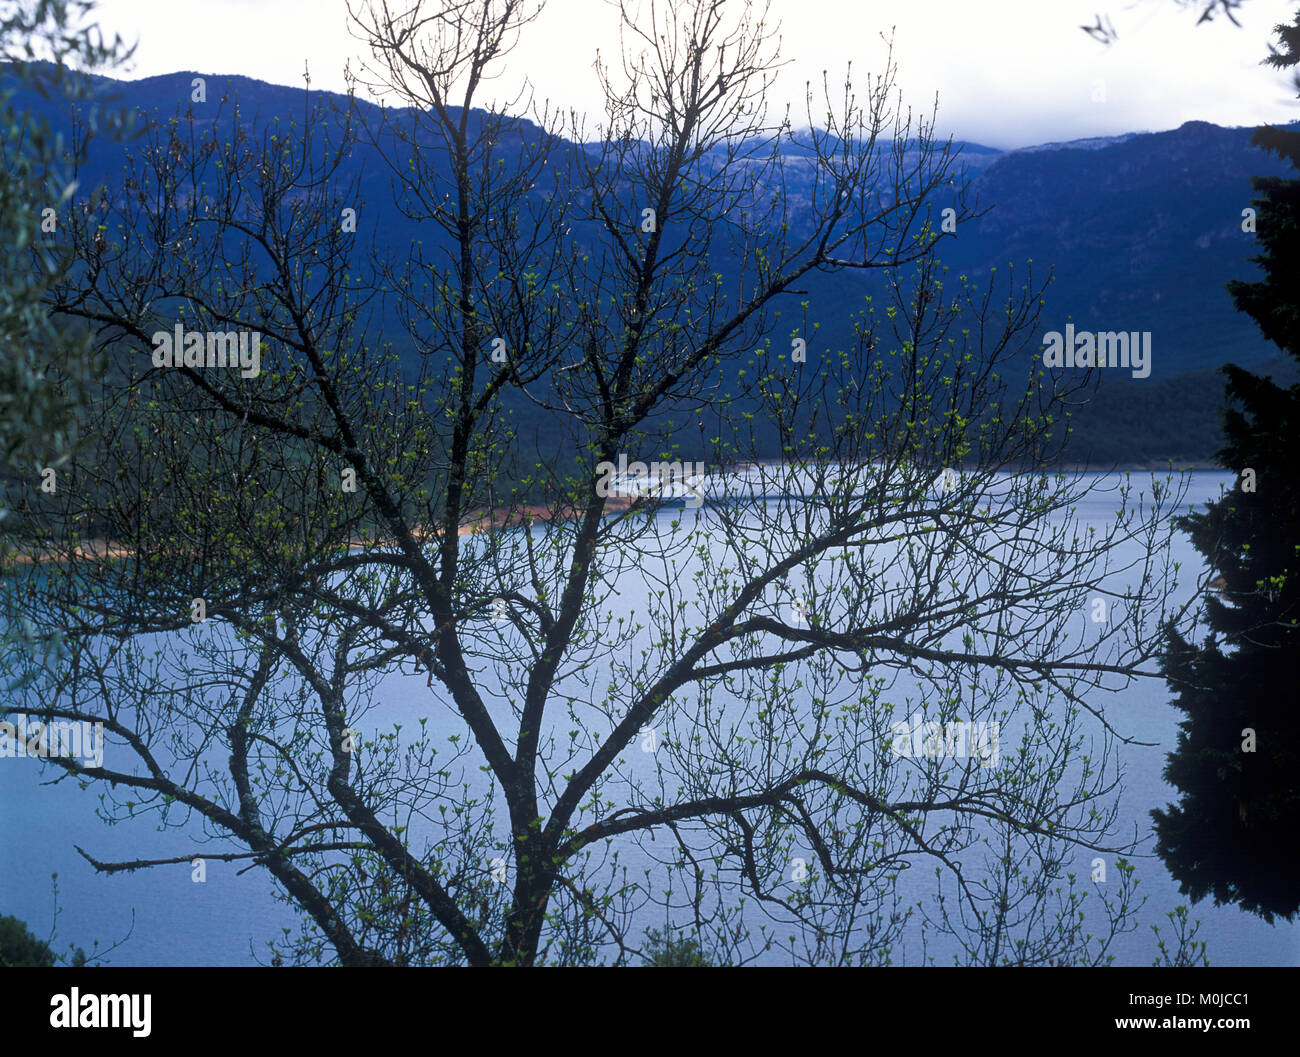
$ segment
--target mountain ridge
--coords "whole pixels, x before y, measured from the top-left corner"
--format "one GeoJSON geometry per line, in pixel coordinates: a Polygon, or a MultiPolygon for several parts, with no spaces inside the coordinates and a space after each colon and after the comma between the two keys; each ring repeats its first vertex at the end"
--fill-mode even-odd
{"type": "MultiPolygon", "coordinates": [[[[1206,417],[1217,405],[1222,385],[1211,384],[1214,370],[1230,361],[1250,369],[1273,359],[1278,353],[1234,307],[1223,286],[1229,279],[1254,279],[1259,272],[1247,259],[1257,252],[1253,235],[1243,229],[1243,211],[1252,208],[1251,177],[1284,173],[1284,165],[1250,146],[1251,128],[1227,128],[1193,119],[1172,130],[1128,133],[1006,150],[954,139],[958,167],[965,165],[976,200],[991,209],[942,239],[937,252],[951,273],[983,282],[1005,265],[1051,266],[1054,279],[1045,296],[1041,325],[1046,332],[1074,323],[1079,330],[1151,331],[1153,350],[1150,386],[1117,376],[1104,378],[1103,399],[1117,406],[1139,408],[1160,386],[1185,376],[1198,379],[1193,406],[1168,411],[1186,421],[1187,443],[1177,442],[1177,428],[1156,430],[1167,439],[1139,457],[1205,459],[1218,443],[1203,437],[1206,417]]],[[[163,117],[196,109],[190,99],[194,78],[204,77],[208,106],[223,99],[235,102],[234,112],[257,125],[276,117],[293,119],[304,106],[304,88],[272,84],[245,76],[182,71],[130,80],[99,76],[86,79],[90,99],[163,117]]],[[[854,273],[820,277],[811,284],[823,305],[861,306],[864,297],[880,292],[878,281],[854,273]]],[[[825,310],[815,352],[847,341],[846,314],[825,310]]],[[[91,183],[114,176],[114,145],[100,139],[85,172],[91,183]]],[[[16,100],[57,123],[67,104],[20,91],[16,100]]],[[[521,142],[542,132],[529,118],[519,118],[515,129],[521,142]]],[[[341,106],[348,96],[312,88],[312,93],[341,106]]],[[[1096,454],[1105,459],[1113,447],[1095,435],[1096,454]]],[[[399,224],[388,240],[399,247],[405,236],[399,224]]],[[[358,107],[380,110],[380,104],[356,99],[358,107]]],[[[12,77],[12,69],[0,69],[0,84],[12,77]]],[[[385,108],[394,117],[412,108],[385,108]]]]}

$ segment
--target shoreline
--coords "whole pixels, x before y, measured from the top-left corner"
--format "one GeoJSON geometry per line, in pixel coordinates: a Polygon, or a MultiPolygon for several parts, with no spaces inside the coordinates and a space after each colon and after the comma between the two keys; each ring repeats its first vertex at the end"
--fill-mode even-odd
{"type": "MultiPolygon", "coordinates": [[[[537,504],[523,504],[514,508],[476,509],[466,514],[458,530],[458,536],[462,537],[530,522],[572,519],[582,513],[575,508],[556,509],[537,504]]],[[[1165,463],[1130,463],[1106,469],[1075,464],[1041,468],[1045,473],[1132,473],[1169,471],[1183,473],[1232,473],[1216,464],[1193,462],[1178,467],[1165,463]]],[[[125,545],[112,545],[102,536],[80,541],[73,551],[73,559],[120,559],[129,557],[135,552],[125,545]]],[[[68,561],[67,552],[33,551],[20,545],[12,554],[0,555],[0,576],[9,565],[23,566],[68,561]]],[[[750,460],[717,470],[721,475],[742,474],[748,471],[786,466],[782,460],[750,460]]],[[[632,497],[614,495],[606,499],[606,510],[621,514],[632,506],[632,497]]],[[[394,541],[351,537],[347,543],[349,550],[369,546],[394,546],[394,541]]],[[[414,537],[422,542],[438,535],[417,526],[413,531],[414,537]]]]}
{"type": "MultiPolygon", "coordinates": [[[[458,529],[458,536],[462,537],[534,521],[562,520],[580,516],[578,510],[554,509],[537,504],[525,504],[515,508],[477,509],[467,514],[458,529]]],[[[116,560],[131,557],[135,551],[124,545],[111,545],[103,536],[81,540],[73,550],[73,559],[103,559],[116,560]]],[[[0,575],[7,565],[30,565],[67,562],[67,552],[23,550],[21,546],[11,554],[0,556],[0,575]]],[[[394,541],[353,537],[346,542],[349,550],[370,546],[395,546],[394,541]]],[[[625,497],[610,497],[606,505],[617,513],[625,510],[632,504],[625,497]]],[[[438,532],[429,532],[417,526],[411,534],[421,542],[438,536],[438,532]]]]}

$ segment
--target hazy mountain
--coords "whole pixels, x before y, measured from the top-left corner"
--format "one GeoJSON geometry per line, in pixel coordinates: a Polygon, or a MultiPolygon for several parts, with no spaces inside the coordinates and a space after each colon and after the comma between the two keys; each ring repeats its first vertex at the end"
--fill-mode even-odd
{"type": "MultiPolygon", "coordinates": [[[[951,273],[982,281],[992,267],[1022,269],[1030,259],[1036,275],[1055,271],[1042,317],[1043,330],[1116,330],[1152,333],[1152,376],[1139,382],[1118,371],[1104,372],[1102,395],[1083,415],[1076,455],[1105,461],[1204,460],[1218,446],[1216,410],[1223,387],[1213,369],[1230,360],[1251,367],[1275,357],[1276,349],[1261,340],[1249,318],[1235,312],[1223,286],[1231,278],[1253,278],[1254,235],[1242,230],[1243,210],[1251,206],[1251,176],[1283,173],[1283,165],[1249,146],[1251,131],[1190,122],[1176,130],[1056,143],[1006,152],[972,143],[959,144],[977,201],[990,210],[946,237],[939,250],[951,273]]],[[[274,119],[302,119],[303,89],[272,85],[242,77],[206,75],[208,102],[190,106],[192,71],[128,82],[94,77],[90,93],[98,103],[139,110],[152,119],[192,111],[197,131],[212,123],[224,96],[223,123],[236,115],[259,129],[274,119]]],[[[842,272],[806,284],[822,325],[809,357],[846,339],[848,308],[860,305],[878,278],[842,272]]],[[[378,212],[388,244],[402,250],[412,237],[409,224],[393,209],[387,177],[372,148],[359,144],[345,161],[339,179],[357,178],[366,208],[378,212]]],[[[98,138],[79,176],[83,188],[103,180],[120,184],[123,145],[98,138]]],[[[67,103],[20,91],[16,104],[43,113],[59,127],[67,128],[67,103]]],[[[786,191],[792,203],[808,199],[817,176],[810,165],[790,165],[786,191]]],[[[495,149],[507,154],[540,133],[526,121],[495,149]]],[[[796,135],[791,154],[802,154],[807,132],[796,135]]],[[[729,261],[717,261],[716,270],[729,272],[729,261]]]]}

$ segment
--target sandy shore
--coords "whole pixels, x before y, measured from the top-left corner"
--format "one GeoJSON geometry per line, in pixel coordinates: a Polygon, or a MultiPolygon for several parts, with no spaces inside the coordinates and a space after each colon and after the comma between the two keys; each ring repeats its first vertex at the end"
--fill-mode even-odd
{"type": "MultiPolygon", "coordinates": [[[[477,509],[466,514],[458,530],[458,536],[465,536],[494,529],[520,525],[536,520],[545,521],[578,517],[576,510],[557,510],[540,505],[532,504],[509,509],[477,509]]],[[[133,552],[129,547],[113,544],[102,538],[83,540],[75,549],[75,557],[79,559],[122,558],[130,557],[133,552]]],[[[1,561],[20,565],[65,560],[64,552],[21,550],[1,561]]],[[[628,498],[614,497],[606,501],[606,510],[621,512],[631,505],[628,498]]],[[[369,545],[392,546],[392,540],[379,541],[354,538],[348,542],[351,547],[358,548],[369,545]]],[[[437,537],[437,533],[418,526],[413,534],[421,541],[437,537]]]]}

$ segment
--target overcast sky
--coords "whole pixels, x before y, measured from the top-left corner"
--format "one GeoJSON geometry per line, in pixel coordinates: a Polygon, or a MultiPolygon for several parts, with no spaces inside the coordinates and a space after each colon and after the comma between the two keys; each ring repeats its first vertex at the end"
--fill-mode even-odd
{"type": "MultiPolygon", "coordinates": [[[[862,74],[878,68],[883,51],[879,33],[894,27],[900,86],[911,104],[926,110],[939,93],[940,132],[1003,148],[1123,132],[1164,130],[1196,118],[1228,126],[1300,120],[1300,104],[1288,77],[1261,65],[1275,24],[1292,20],[1298,0],[1248,0],[1238,29],[1222,18],[1197,28],[1195,11],[1180,9],[1173,0],[773,0],[772,9],[781,22],[783,70],[774,92],[779,103],[802,99],[804,82],[826,70],[841,74],[848,59],[862,74]],[[1108,13],[1120,39],[1107,48],[1079,30],[1099,12],[1108,13]]],[[[139,44],[135,62],[124,75],[131,79],[191,69],[214,74],[240,74],[279,84],[300,85],[304,62],[310,62],[313,87],[341,91],[345,60],[362,55],[362,46],[349,34],[345,0],[99,0],[99,22],[139,44]]],[[[591,64],[596,50],[617,51],[616,15],[605,0],[553,0],[522,39],[497,83],[502,91],[526,74],[539,94],[567,106],[596,111],[601,99],[591,64]]],[[[389,0],[396,10],[411,0],[389,0]]]]}

